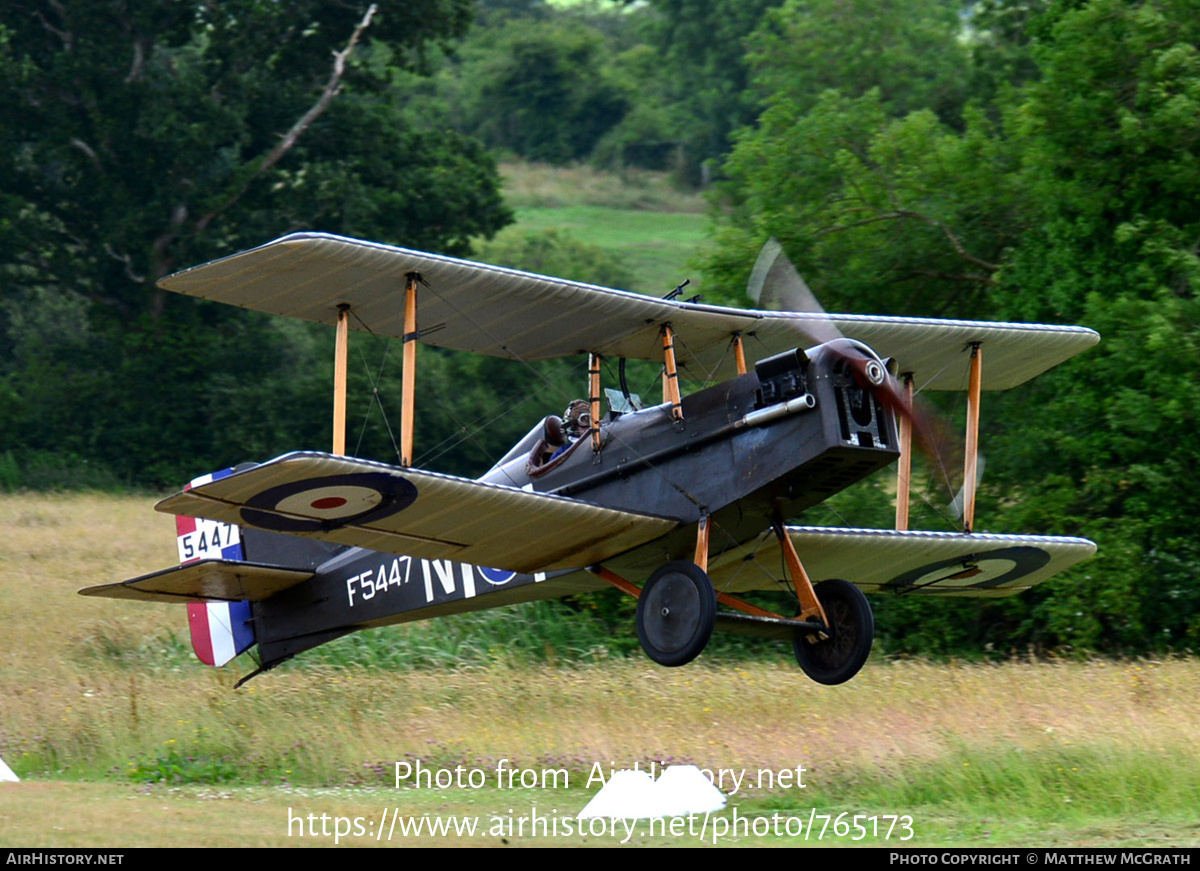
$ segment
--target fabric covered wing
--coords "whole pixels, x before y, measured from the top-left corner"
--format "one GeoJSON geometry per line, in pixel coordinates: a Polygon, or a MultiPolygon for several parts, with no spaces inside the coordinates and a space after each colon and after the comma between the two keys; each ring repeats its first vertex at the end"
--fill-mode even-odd
{"type": "Polygon", "coordinates": [[[969,346],[979,342],[984,352],[983,389],[1012,388],[1097,343],[1099,334],[1081,327],[852,315],[816,315],[755,311],[673,301],[405,249],[323,234],[294,234],[255,249],[177,273],[159,282],[167,290],[274,314],[333,324],[341,304],[350,305],[352,327],[395,337],[404,336],[403,297],[407,274],[421,275],[418,309],[422,343],[519,360],[557,358],[586,352],[662,362],[661,328],[667,322],[676,327],[678,363],[693,380],[719,380],[737,374],[730,339],[740,332],[751,361],[819,342],[830,321],[845,336],[863,341],[884,357],[895,357],[902,372],[913,373],[917,389],[966,390],[969,346]]]}
{"type": "MultiPolygon", "coordinates": [[[[867,592],[978,597],[996,597],[1017,594],[1092,556],[1097,548],[1091,540],[1071,537],[982,534],[810,527],[788,527],[788,533],[813,583],[832,578],[848,580],[867,592]]],[[[781,557],[778,542],[772,534],[768,534],[710,561],[709,571],[719,591],[738,592],[779,588],[781,557]]]]}
{"type": "Polygon", "coordinates": [[[94,586],[81,590],[80,595],[130,600],[169,603],[227,601],[262,601],[275,593],[314,577],[312,572],[238,561],[209,559],[141,576],[124,582],[94,586]]]}
{"type": "Polygon", "coordinates": [[[217,481],[179,493],[157,504],[160,511],[204,518],[427,559],[446,559],[526,573],[591,565],[668,533],[677,523],[667,519],[609,509],[579,501],[423,471],[320,453],[292,453],[217,481]]]}

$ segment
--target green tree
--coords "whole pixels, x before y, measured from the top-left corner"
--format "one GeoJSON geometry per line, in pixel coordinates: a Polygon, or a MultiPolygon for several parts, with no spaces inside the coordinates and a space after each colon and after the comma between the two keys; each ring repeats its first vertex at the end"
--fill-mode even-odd
{"type": "Polygon", "coordinates": [[[659,54],[658,75],[667,98],[662,102],[674,106],[679,116],[674,137],[684,146],[684,174],[694,185],[707,182],[710,163],[728,153],[732,131],[752,122],[758,109],[746,93],[751,77],[745,57],[745,40],[758,27],[765,11],[779,5],[783,0],[651,0],[651,7],[659,19],[648,27],[648,38],[659,54]]]}
{"type": "Polygon", "coordinates": [[[1181,647],[1200,640],[1200,553],[1191,530],[1200,502],[1191,481],[1200,453],[1182,433],[1191,432],[1200,417],[1199,265],[1196,244],[1200,229],[1200,24],[1190,4],[1176,0],[1094,0],[1088,3],[1056,3],[1038,22],[1034,55],[1042,74],[1008,124],[1022,152],[1023,172],[1037,216],[1009,259],[1000,315],[1040,319],[1077,319],[1102,331],[1102,345],[1077,364],[1030,386],[1035,401],[1043,405],[1034,429],[1008,435],[1003,443],[1015,474],[1025,475],[1026,499],[1013,513],[1061,529],[1084,529],[1101,545],[1100,559],[1038,593],[1034,624],[1049,641],[1130,649],[1181,647]],[[1037,474],[1038,456],[1055,456],[1056,475],[1037,474]]]}
{"type": "MultiPolygon", "coordinates": [[[[125,3],[27,2],[6,3],[0,16],[0,277],[3,284],[0,330],[12,339],[0,349],[0,373],[18,394],[17,445],[25,450],[69,447],[83,458],[110,464],[129,480],[175,481],[201,464],[241,460],[216,452],[212,423],[212,388],[261,379],[282,389],[281,401],[302,404],[297,381],[274,380],[273,365],[293,357],[288,336],[257,318],[235,329],[230,312],[162,292],[155,281],[174,270],[242,249],[296,228],[334,231],[454,253],[466,252],[469,237],[490,234],[511,219],[500,198],[494,165],[478,144],[457,134],[407,126],[386,88],[397,70],[422,70],[430,51],[461,36],[471,18],[470,0],[426,0],[373,7],[322,0],[244,1],[197,5],[154,0],[125,3]]],[[[293,419],[274,439],[298,443],[306,425],[293,419]]]]}
{"type": "Polygon", "coordinates": [[[744,286],[745,264],[767,235],[778,235],[829,307],[858,311],[1081,323],[1101,331],[1101,346],[1019,390],[986,397],[983,448],[990,462],[978,517],[984,530],[1088,535],[1100,544],[1099,558],[1018,598],[975,606],[880,602],[881,623],[895,627],[888,643],[903,646],[952,643],[978,647],[1065,646],[1138,651],[1194,645],[1200,632],[1200,552],[1190,531],[1200,503],[1190,481],[1200,456],[1189,438],[1200,413],[1198,316],[1200,209],[1200,21],[1184,0],[1062,0],[1031,21],[1026,37],[1036,74],[1015,76],[1024,85],[996,88],[997,102],[966,111],[961,127],[945,125],[927,108],[895,118],[878,92],[856,98],[827,92],[808,108],[785,95],[776,98],[757,129],[742,135],[729,162],[731,206],[711,267],[730,289],[744,286]],[[945,616],[969,607],[975,619],[955,630],[945,616]]]}
{"type": "MultiPolygon", "coordinates": [[[[339,3],[294,0],[282,3],[247,2],[193,7],[168,2],[7,4],[3,20],[2,87],[4,189],[11,210],[19,201],[40,215],[31,232],[71,254],[56,264],[111,288],[151,283],[171,270],[261,239],[265,227],[365,225],[377,235],[398,238],[419,225],[392,201],[375,204],[376,217],[369,220],[346,204],[363,196],[380,197],[415,156],[427,166],[446,163],[447,182],[459,175],[455,160],[482,160],[457,140],[435,143],[389,126],[386,98],[378,91],[387,79],[369,57],[385,55],[388,67],[419,65],[428,43],[462,34],[470,7],[466,0],[420,0],[421,9],[383,9],[373,16],[339,3]],[[311,202],[309,214],[296,214],[297,201],[311,202]]],[[[474,202],[448,201],[482,232],[505,219],[495,191],[482,190],[474,202]]],[[[45,276],[49,263],[32,264],[45,276]]]]}
{"type": "Polygon", "coordinates": [[[993,127],[982,112],[968,112],[965,133],[956,132],[926,109],[897,119],[890,116],[877,90],[855,99],[829,90],[807,111],[786,97],[778,99],[739,140],[725,167],[728,180],[720,187],[727,207],[717,246],[709,255],[710,276],[735,299],[742,292],[759,246],[769,237],[779,238],[820,299],[831,309],[963,318],[978,313],[996,287],[1001,258],[1019,232],[1020,195],[1005,183],[1015,167],[1015,157],[995,138],[993,127]]]}
{"type": "Polygon", "coordinates": [[[836,89],[848,97],[857,97],[876,89],[888,114],[899,116],[920,109],[932,110],[944,120],[956,120],[965,100],[969,58],[962,39],[961,3],[956,0],[907,0],[903,4],[881,0],[791,0],[768,12],[751,38],[749,60],[756,86],[773,102],[783,98],[807,111],[825,90],[836,89]]]}
{"type": "Polygon", "coordinates": [[[966,17],[966,46],[971,58],[969,93],[971,99],[997,109],[1001,94],[1009,88],[1022,86],[1037,79],[1040,72],[1030,49],[1035,35],[1031,26],[1049,7],[1050,0],[977,0],[970,5],[966,17]]]}
{"type": "Polygon", "coordinates": [[[586,158],[602,136],[623,118],[629,108],[628,94],[609,78],[603,62],[605,42],[602,32],[576,22],[544,21],[493,30],[490,49],[472,69],[473,105],[473,129],[494,147],[509,150],[529,160],[563,163],[586,158]]]}

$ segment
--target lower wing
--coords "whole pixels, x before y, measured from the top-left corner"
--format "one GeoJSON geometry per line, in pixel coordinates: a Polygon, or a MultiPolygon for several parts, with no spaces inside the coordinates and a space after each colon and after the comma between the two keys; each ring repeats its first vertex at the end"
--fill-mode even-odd
{"type": "MultiPolygon", "coordinates": [[[[848,580],[866,592],[977,597],[999,597],[1019,593],[1093,556],[1097,546],[1087,539],[1072,537],[985,534],[814,527],[787,527],[787,531],[813,583],[832,578],[848,580]]],[[[782,555],[776,537],[769,531],[753,541],[710,560],[709,572],[718,590],[731,593],[779,588],[782,555]]]]}

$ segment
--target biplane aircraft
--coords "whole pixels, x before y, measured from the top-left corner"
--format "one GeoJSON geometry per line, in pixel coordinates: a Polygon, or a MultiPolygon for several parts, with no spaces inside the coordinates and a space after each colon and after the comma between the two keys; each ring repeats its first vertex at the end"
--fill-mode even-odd
{"type": "Polygon", "coordinates": [[[1001,596],[1020,592],[1094,554],[1095,544],[1083,538],[984,534],[973,531],[980,393],[1014,387],[1096,343],[1099,335],[1082,327],[743,310],[647,296],[325,234],[303,233],[179,273],[161,282],[168,291],[335,326],[334,442],[332,452],[298,452],[204,476],[156,507],[176,515],[181,565],[120,583],[89,587],[82,595],[187,604],[194,647],[203,662],[219,666],[256,644],[259,673],[293,656],[356,630],[602,589],[609,584],[637,597],[636,629],[645,653],[664,666],[681,666],[702,653],[715,628],[790,640],[801,669],[818,683],[841,684],[859,671],[870,652],[875,622],[865,594],[1001,596]],[[473,481],[412,466],[416,351],[421,343],[524,361],[589,354],[588,398],[541,420],[485,474],[473,481]],[[969,396],[962,529],[956,533],[908,530],[913,390],[966,390],[969,396]],[[400,465],[345,456],[346,348],[351,327],[404,340],[400,465]],[[788,526],[785,521],[899,459],[897,528],[888,530],[788,526]],[[601,357],[652,361],[663,368],[663,402],[642,408],[626,388],[601,390],[601,357]],[[750,592],[782,589],[795,595],[795,613],[774,614],[743,599],[750,592]],[[707,386],[681,396],[679,372],[707,386]]]}

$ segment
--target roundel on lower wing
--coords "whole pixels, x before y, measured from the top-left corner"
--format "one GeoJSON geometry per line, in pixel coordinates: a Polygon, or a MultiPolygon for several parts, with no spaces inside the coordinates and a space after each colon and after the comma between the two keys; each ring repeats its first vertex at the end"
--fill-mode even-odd
{"type": "Polygon", "coordinates": [[[321,477],[292,482],[267,489],[251,497],[241,509],[241,516],[246,523],[261,528],[292,533],[315,532],[347,525],[368,524],[404,510],[414,502],[417,496],[417,488],[408,479],[379,472],[372,472],[321,477]]]}
{"type": "Polygon", "coordinates": [[[889,581],[884,587],[902,592],[931,586],[942,592],[952,589],[986,589],[1010,585],[1022,578],[1044,567],[1050,560],[1050,554],[1041,548],[1029,546],[1013,546],[938,561],[906,572],[889,581]]]}

